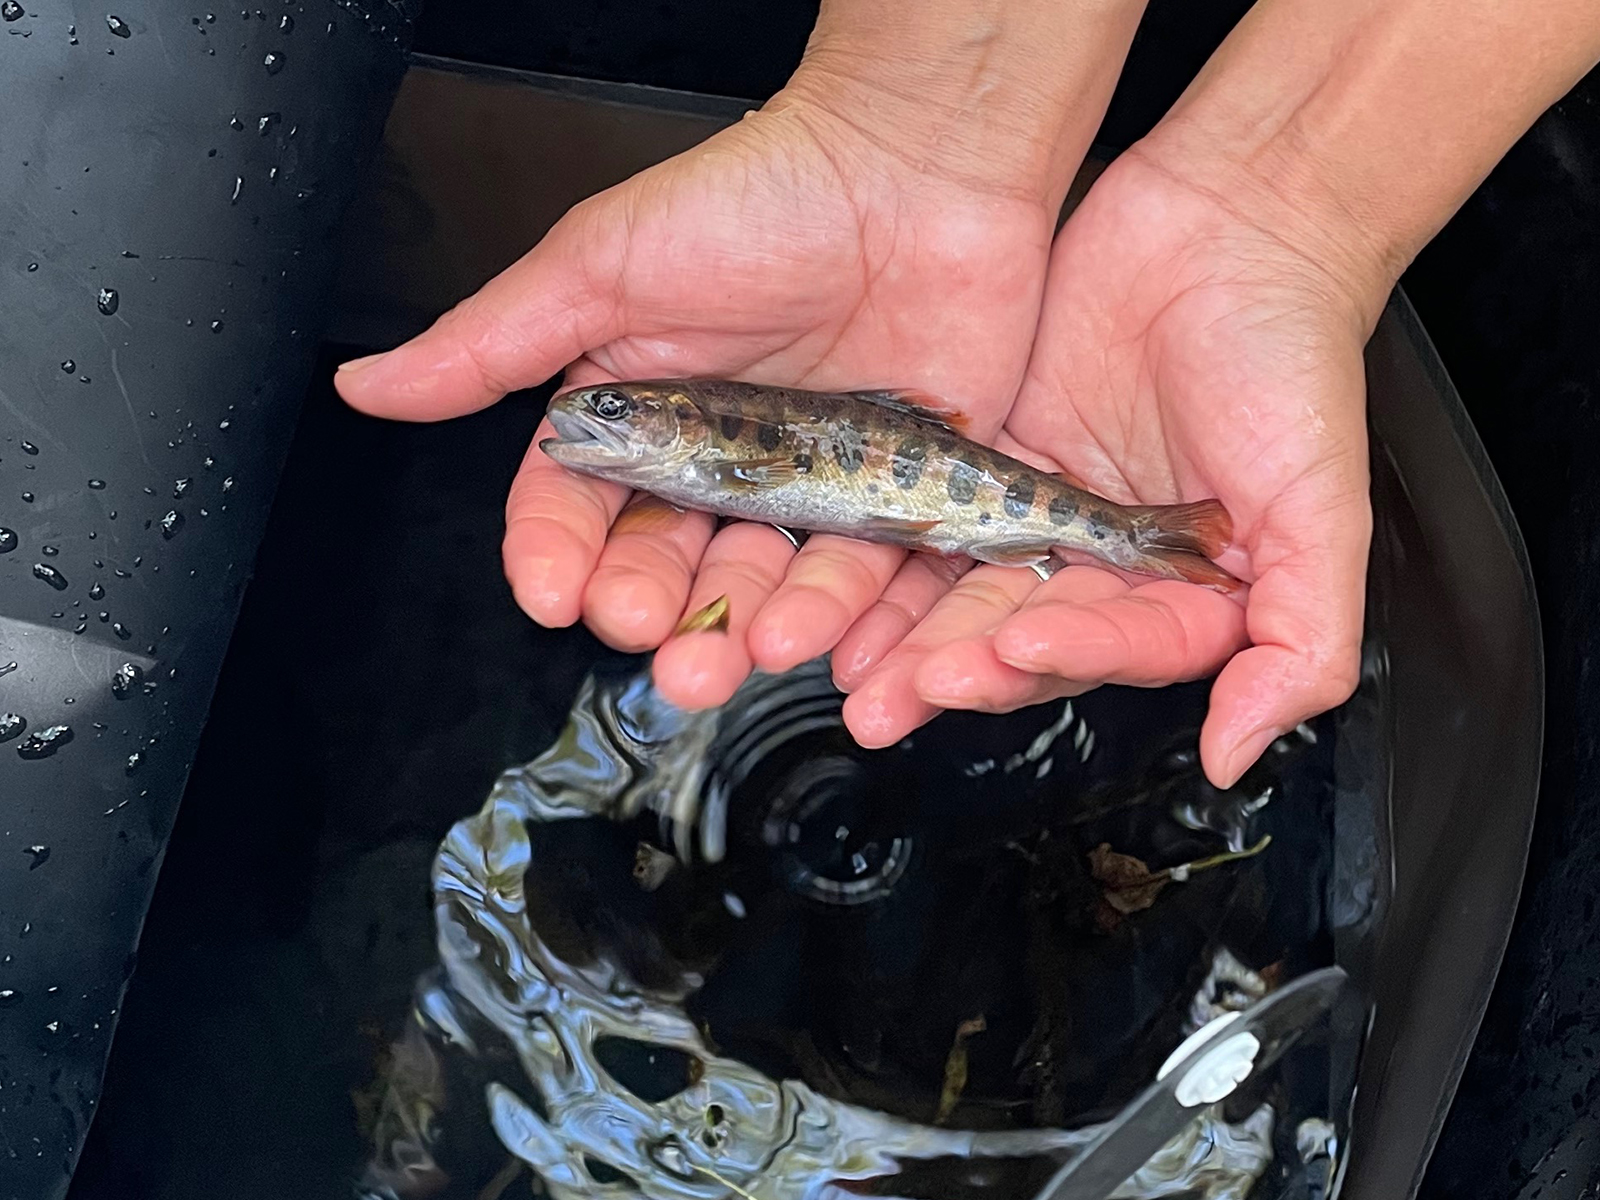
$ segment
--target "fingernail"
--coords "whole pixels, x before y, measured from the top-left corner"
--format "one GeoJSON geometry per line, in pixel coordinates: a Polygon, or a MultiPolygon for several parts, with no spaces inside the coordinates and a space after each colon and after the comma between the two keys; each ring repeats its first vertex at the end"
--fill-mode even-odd
{"type": "Polygon", "coordinates": [[[1258,730],[1246,738],[1235,751],[1229,762],[1227,787],[1233,787],[1243,775],[1260,757],[1269,745],[1281,735],[1281,731],[1271,725],[1258,730]]]}
{"type": "Polygon", "coordinates": [[[379,353],[353,359],[339,364],[336,369],[336,373],[355,373],[386,357],[386,353],[379,353]]]}

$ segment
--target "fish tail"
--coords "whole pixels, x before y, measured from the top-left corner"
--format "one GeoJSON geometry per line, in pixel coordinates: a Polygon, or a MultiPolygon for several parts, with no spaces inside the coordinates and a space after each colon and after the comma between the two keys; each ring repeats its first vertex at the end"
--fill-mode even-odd
{"type": "Polygon", "coordinates": [[[1152,553],[1167,551],[1214,559],[1226,549],[1232,538],[1231,518],[1222,504],[1214,498],[1191,503],[1161,506],[1129,506],[1127,510],[1133,527],[1133,539],[1139,550],[1152,553]]]}
{"type": "Polygon", "coordinates": [[[1243,589],[1243,582],[1202,555],[1187,550],[1142,546],[1136,558],[1131,561],[1117,564],[1135,573],[1185,581],[1225,593],[1233,593],[1243,589]]]}

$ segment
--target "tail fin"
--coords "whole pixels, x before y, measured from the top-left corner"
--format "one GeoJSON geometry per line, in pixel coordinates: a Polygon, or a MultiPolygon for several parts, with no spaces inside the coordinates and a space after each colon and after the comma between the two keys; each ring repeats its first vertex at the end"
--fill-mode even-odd
{"type": "Polygon", "coordinates": [[[1244,587],[1243,582],[1224,569],[1200,555],[1187,550],[1141,547],[1141,554],[1135,563],[1127,564],[1124,568],[1135,573],[1185,581],[1226,593],[1235,593],[1244,587]]]}
{"type": "Polygon", "coordinates": [[[1142,552],[1176,551],[1209,559],[1217,557],[1226,549],[1232,538],[1231,518],[1221,503],[1214,498],[1192,503],[1162,506],[1130,506],[1128,510],[1132,521],[1135,543],[1142,552]]]}

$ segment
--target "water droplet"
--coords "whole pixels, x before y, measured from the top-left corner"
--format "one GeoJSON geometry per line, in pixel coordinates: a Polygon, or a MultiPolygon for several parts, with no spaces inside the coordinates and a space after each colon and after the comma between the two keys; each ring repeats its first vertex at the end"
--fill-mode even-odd
{"type": "Polygon", "coordinates": [[[113,35],[125,39],[131,37],[131,29],[122,19],[114,15],[108,14],[106,20],[108,28],[113,35]]]}
{"type": "Polygon", "coordinates": [[[333,21],[328,21],[326,28],[326,34],[330,36],[334,35],[336,31],[336,23],[333,21]]]}
{"type": "Polygon", "coordinates": [[[236,176],[230,199],[230,204],[236,204],[242,191],[242,177],[236,176]]]}
{"type": "Polygon", "coordinates": [[[25,440],[20,443],[20,447],[23,452],[30,455],[39,455],[39,449],[36,445],[25,440]]]}
{"type": "Polygon", "coordinates": [[[29,273],[37,272],[39,268],[39,264],[36,262],[30,262],[26,268],[29,273]]]}
{"type": "Polygon", "coordinates": [[[67,579],[54,567],[40,563],[35,563],[32,568],[32,572],[35,577],[45,582],[55,590],[60,591],[65,590],[69,585],[67,579]]]}
{"type": "Polygon", "coordinates": [[[294,28],[294,22],[292,17],[285,13],[281,18],[279,25],[279,29],[286,34],[292,32],[294,28]]]}
{"type": "Polygon", "coordinates": [[[275,75],[283,69],[286,60],[283,53],[276,51],[266,53],[263,61],[264,67],[269,75],[275,75]]]}
{"type": "Polygon", "coordinates": [[[112,622],[112,629],[119,639],[126,640],[131,637],[131,632],[120,622],[112,622]]]}
{"type": "Polygon", "coordinates": [[[271,112],[260,116],[257,123],[258,135],[265,136],[269,131],[272,125],[282,119],[279,113],[271,112]]]}
{"type": "Polygon", "coordinates": [[[20,735],[26,728],[27,723],[25,718],[15,713],[0,714],[0,742],[8,741],[20,735]]]}
{"type": "Polygon", "coordinates": [[[19,665],[17,661],[14,660],[4,664],[0,664],[0,678],[17,670],[19,665]]]}
{"type": "Polygon", "coordinates": [[[21,499],[26,503],[33,503],[35,499],[35,495],[30,491],[25,491],[21,493],[21,499]]]}
{"type": "Polygon", "coordinates": [[[230,127],[237,131],[242,131],[245,127],[235,112],[230,118],[228,123],[230,127]]]}
{"type": "Polygon", "coordinates": [[[28,736],[16,746],[19,757],[32,760],[47,758],[55,754],[59,748],[72,740],[72,731],[69,725],[57,724],[28,736]]]}
{"type": "Polygon", "coordinates": [[[226,493],[232,490],[235,480],[230,476],[224,479],[222,483],[222,491],[226,493]]]}
{"type": "Polygon", "coordinates": [[[130,775],[134,773],[139,769],[143,762],[143,757],[142,752],[135,752],[130,754],[127,758],[125,766],[125,773],[130,775]]]}
{"type": "Polygon", "coordinates": [[[124,699],[143,682],[143,671],[134,663],[124,663],[114,672],[111,683],[113,693],[119,699],[124,699]]]}
{"type": "Polygon", "coordinates": [[[99,310],[103,315],[110,316],[117,312],[120,300],[117,290],[109,287],[104,287],[98,290],[96,302],[99,310]]]}
{"type": "Polygon", "coordinates": [[[14,530],[0,526],[0,553],[7,553],[15,550],[19,544],[19,539],[14,530]]]}
{"type": "Polygon", "coordinates": [[[210,456],[206,456],[203,460],[202,466],[206,469],[211,469],[215,464],[215,460],[210,456]]]}
{"type": "Polygon", "coordinates": [[[269,179],[269,185],[275,186],[278,175],[279,169],[276,165],[269,169],[268,177],[269,179]]]}
{"type": "Polygon", "coordinates": [[[98,581],[91,586],[89,593],[90,598],[96,600],[102,599],[105,595],[105,591],[102,585],[98,581]]]}
{"type": "Polygon", "coordinates": [[[47,545],[41,546],[41,553],[47,557],[56,557],[59,553],[59,548],[53,545],[47,545]]]}
{"type": "Polygon", "coordinates": [[[74,361],[70,359],[62,360],[60,365],[62,370],[70,375],[76,368],[74,361]]]}
{"type": "Polygon", "coordinates": [[[215,333],[223,331],[224,323],[220,320],[213,320],[210,324],[211,331],[215,333]]]}
{"type": "Polygon", "coordinates": [[[48,861],[51,852],[49,847],[42,845],[34,845],[25,848],[24,852],[33,857],[28,870],[36,869],[48,861]]]}
{"type": "Polygon", "coordinates": [[[173,495],[175,499],[181,498],[192,484],[192,478],[180,478],[174,482],[174,486],[173,495]]]}
{"type": "Polygon", "coordinates": [[[205,16],[205,21],[208,23],[215,23],[215,15],[212,13],[206,13],[205,16]]]}
{"type": "Polygon", "coordinates": [[[184,523],[184,519],[181,513],[171,510],[161,518],[160,523],[163,538],[170,540],[180,531],[184,523]]]}
{"type": "Polygon", "coordinates": [[[218,426],[219,430],[226,430],[230,428],[231,422],[225,418],[224,420],[220,421],[218,426]]]}
{"type": "Polygon", "coordinates": [[[0,18],[7,22],[14,22],[25,15],[25,11],[17,0],[6,0],[0,7],[0,18]]]}
{"type": "Polygon", "coordinates": [[[0,1007],[14,1007],[22,1002],[23,998],[22,994],[10,988],[0,989],[0,1007]]]}
{"type": "Polygon", "coordinates": [[[103,490],[106,486],[105,480],[96,478],[92,478],[87,481],[87,486],[92,490],[103,490]]]}
{"type": "Polygon", "coordinates": [[[47,1030],[53,1033],[59,1032],[60,1024],[59,1020],[48,1022],[45,1026],[47,1030]]]}

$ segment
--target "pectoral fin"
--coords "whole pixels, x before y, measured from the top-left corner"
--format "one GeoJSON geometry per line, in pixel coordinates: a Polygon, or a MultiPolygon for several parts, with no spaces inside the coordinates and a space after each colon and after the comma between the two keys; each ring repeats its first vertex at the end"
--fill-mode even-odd
{"type": "Polygon", "coordinates": [[[786,456],[758,459],[729,461],[716,464],[712,471],[716,484],[736,490],[755,490],[779,486],[793,482],[810,470],[810,460],[786,456]]]}
{"type": "Polygon", "coordinates": [[[905,414],[963,435],[969,423],[964,415],[951,411],[943,400],[924,391],[909,389],[869,390],[848,393],[854,398],[905,414]]]}
{"type": "Polygon", "coordinates": [[[1048,562],[1052,556],[1052,547],[1048,545],[1032,544],[1014,544],[986,547],[967,551],[971,556],[979,561],[995,565],[1021,567],[1036,567],[1048,562]]]}
{"type": "Polygon", "coordinates": [[[925,539],[926,535],[943,523],[938,520],[903,520],[891,518],[874,518],[866,521],[863,526],[864,531],[873,535],[878,535],[879,540],[890,541],[898,544],[917,543],[925,539]]]}

